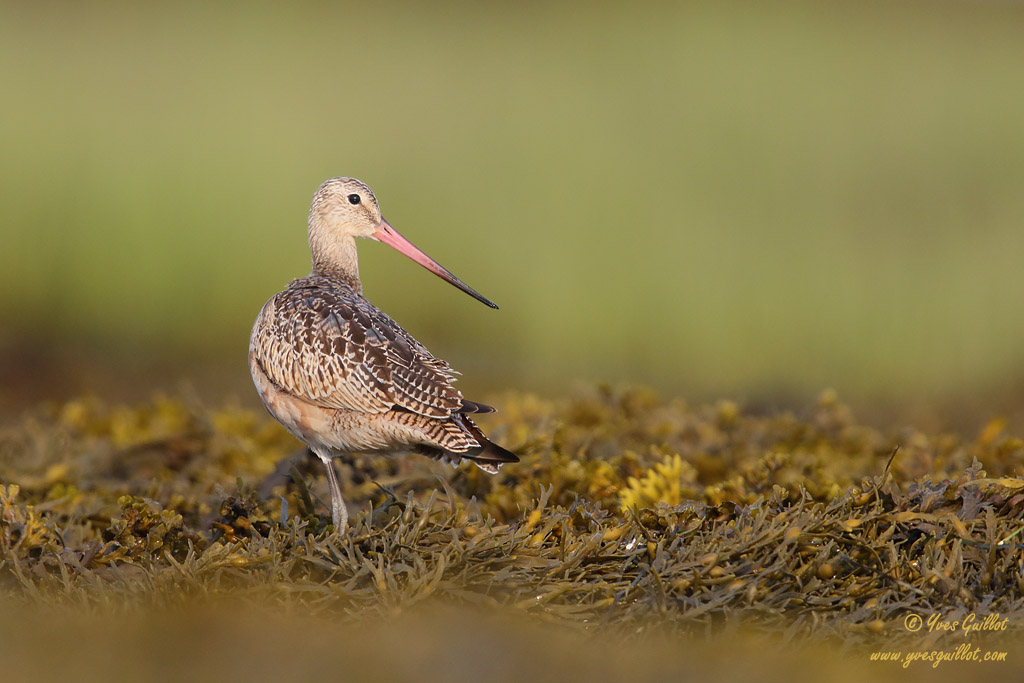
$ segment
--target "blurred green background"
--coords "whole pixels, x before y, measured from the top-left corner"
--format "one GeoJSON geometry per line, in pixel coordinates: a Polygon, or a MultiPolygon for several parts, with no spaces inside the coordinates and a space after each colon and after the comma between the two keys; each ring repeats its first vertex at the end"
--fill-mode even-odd
{"type": "Polygon", "coordinates": [[[87,391],[126,396],[190,378],[205,392],[234,394],[255,405],[245,362],[249,328],[263,301],[310,267],[304,222],[312,192],[327,177],[350,174],[371,184],[393,226],[503,308],[492,312],[378,243],[360,247],[366,295],[465,375],[462,388],[479,397],[506,387],[565,394],[576,380],[641,381],[695,400],[728,397],[767,407],[807,404],[826,386],[878,418],[937,411],[966,420],[997,412],[1017,415],[1024,395],[1024,290],[1019,266],[1024,242],[1024,6],[981,2],[859,3],[838,2],[629,4],[319,3],[292,6],[61,2],[0,4],[0,367],[5,407],[87,391]]]}

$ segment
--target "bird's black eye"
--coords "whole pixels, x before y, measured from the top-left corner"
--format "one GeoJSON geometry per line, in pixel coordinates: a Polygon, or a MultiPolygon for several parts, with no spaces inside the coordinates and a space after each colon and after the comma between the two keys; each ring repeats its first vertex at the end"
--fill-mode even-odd
{"type": "Polygon", "coordinates": [[[361,203],[361,198],[359,194],[351,194],[347,197],[349,202],[353,205],[357,205],[361,203]]]}

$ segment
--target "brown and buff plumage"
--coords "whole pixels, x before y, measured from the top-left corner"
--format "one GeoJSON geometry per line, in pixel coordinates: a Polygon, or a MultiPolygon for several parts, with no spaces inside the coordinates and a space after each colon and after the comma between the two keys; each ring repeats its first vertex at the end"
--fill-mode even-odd
{"type": "Polygon", "coordinates": [[[249,354],[250,368],[257,390],[271,414],[322,458],[332,492],[332,510],[336,530],[343,530],[348,520],[331,458],[357,452],[415,452],[456,464],[465,459],[494,474],[502,464],[519,461],[515,455],[488,440],[468,415],[494,409],[465,399],[454,386],[455,374],[447,362],[435,357],[399,325],[362,296],[354,237],[371,237],[387,243],[485,303],[490,303],[406,241],[382,218],[374,195],[362,182],[347,178],[333,178],[322,185],[314,197],[309,219],[309,238],[313,254],[313,273],[295,281],[265,304],[252,329],[249,354]]]}

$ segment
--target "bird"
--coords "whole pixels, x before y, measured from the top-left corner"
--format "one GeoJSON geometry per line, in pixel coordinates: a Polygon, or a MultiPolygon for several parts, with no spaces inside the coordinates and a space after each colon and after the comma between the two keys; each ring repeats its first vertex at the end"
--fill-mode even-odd
{"type": "Polygon", "coordinates": [[[332,523],[337,534],[347,530],[348,516],[333,460],[360,453],[389,454],[415,452],[455,466],[467,460],[492,475],[503,465],[520,461],[516,455],[488,439],[470,415],[495,412],[494,407],[465,399],[455,386],[456,372],[365,297],[359,276],[356,237],[381,241],[489,307],[499,308],[408,241],[382,217],[378,201],[368,185],[354,178],[338,177],[325,181],[314,194],[308,218],[308,238],[312,256],[312,273],[297,279],[267,301],[256,318],[249,341],[249,365],[254,385],[269,413],[323,461],[331,497],[332,523]]]}

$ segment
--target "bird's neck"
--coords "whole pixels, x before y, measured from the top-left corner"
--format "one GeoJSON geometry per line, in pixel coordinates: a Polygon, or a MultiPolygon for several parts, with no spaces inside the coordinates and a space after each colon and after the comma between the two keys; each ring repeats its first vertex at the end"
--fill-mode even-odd
{"type": "Polygon", "coordinates": [[[362,288],[359,276],[358,262],[355,238],[349,236],[328,240],[320,240],[311,230],[310,239],[314,273],[320,275],[340,280],[346,283],[358,294],[362,294],[362,288]]]}

